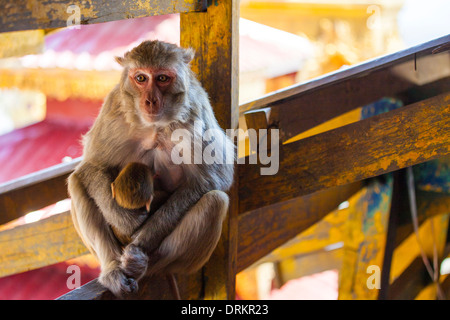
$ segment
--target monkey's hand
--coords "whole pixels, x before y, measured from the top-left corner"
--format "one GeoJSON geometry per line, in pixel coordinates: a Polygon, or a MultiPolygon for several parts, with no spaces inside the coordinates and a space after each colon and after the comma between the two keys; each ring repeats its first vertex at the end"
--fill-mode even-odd
{"type": "Polygon", "coordinates": [[[135,279],[139,280],[146,272],[149,260],[148,255],[143,252],[141,248],[133,244],[128,244],[125,248],[121,257],[121,268],[125,271],[126,275],[135,279]]]}
{"type": "Polygon", "coordinates": [[[133,278],[126,275],[117,267],[106,270],[102,270],[99,278],[99,282],[111,291],[116,297],[120,298],[128,294],[137,292],[138,288],[137,281],[133,278]]]}

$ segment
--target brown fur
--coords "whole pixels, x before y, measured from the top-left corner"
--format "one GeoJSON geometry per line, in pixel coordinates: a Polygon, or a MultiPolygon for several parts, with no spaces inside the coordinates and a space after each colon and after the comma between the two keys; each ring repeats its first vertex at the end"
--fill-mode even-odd
{"type": "Polygon", "coordinates": [[[111,185],[113,197],[121,207],[128,209],[136,209],[143,208],[150,201],[154,194],[153,178],[153,174],[148,166],[144,164],[135,162],[131,162],[124,168],[121,171],[111,185]]]}

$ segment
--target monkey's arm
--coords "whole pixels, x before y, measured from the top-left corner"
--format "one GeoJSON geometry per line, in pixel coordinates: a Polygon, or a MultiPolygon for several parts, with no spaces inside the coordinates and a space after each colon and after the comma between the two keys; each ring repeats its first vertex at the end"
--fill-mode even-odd
{"type": "Polygon", "coordinates": [[[86,187],[86,191],[93,200],[99,209],[107,223],[123,233],[129,235],[131,235],[141,223],[145,220],[146,216],[141,210],[130,210],[119,206],[112,196],[111,184],[115,176],[115,172],[109,168],[88,162],[84,162],[77,170],[77,174],[86,187]]]}
{"type": "Polygon", "coordinates": [[[71,174],[68,180],[68,187],[72,202],[72,207],[71,212],[73,221],[77,231],[85,244],[88,248],[99,260],[101,267],[100,282],[118,296],[136,290],[137,284],[133,279],[129,279],[120,269],[119,258],[121,254],[121,249],[119,244],[95,202],[90,196],[84,183],[81,177],[84,177],[83,170],[78,170],[71,174]]]}

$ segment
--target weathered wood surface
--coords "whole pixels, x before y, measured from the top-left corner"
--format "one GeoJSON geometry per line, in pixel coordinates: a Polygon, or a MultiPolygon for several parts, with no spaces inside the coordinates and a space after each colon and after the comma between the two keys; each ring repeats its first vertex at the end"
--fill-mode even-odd
{"type": "Polygon", "coordinates": [[[427,272],[420,256],[413,260],[413,261],[405,270],[390,286],[387,296],[389,300],[413,300],[420,292],[423,288],[432,282],[430,277],[427,272]]]}
{"type": "Polygon", "coordinates": [[[427,162],[414,167],[414,174],[417,188],[421,190],[450,195],[450,156],[441,158],[427,162]]]}
{"type": "Polygon", "coordinates": [[[390,208],[389,217],[386,234],[386,240],[384,248],[384,255],[381,268],[380,284],[380,288],[377,299],[380,300],[386,300],[389,288],[392,260],[395,248],[396,248],[395,239],[397,232],[399,217],[403,212],[407,197],[407,189],[405,175],[406,177],[406,169],[403,169],[396,171],[392,174],[384,175],[383,178],[388,178],[392,180],[392,187],[390,208]]]}
{"type": "Polygon", "coordinates": [[[206,0],[168,0],[134,1],[130,0],[122,1],[115,0],[111,1],[95,0],[77,0],[73,1],[65,0],[54,0],[46,1],[34,0],[30,1],[22,0],[13,1],[1,0],[0,5],[2,9],[2,14],[0,17],[0,32],[34,29],[42,29],[66,27],[68,19],[74,14],[74,10],[68,10],[69,6],[74,5],[79,8],[80,18],[80,25],[89,24],[126,19],[183,12],[204,11],[206,8],[206,0]]]}
{"type": "Polygon", "coordinates": [[[82,159],[78,158],[69,163],[56,165],[5,183],[0,185],[0,225],[22,216],[31,211],[39,209],[68,197],[66,180],[69,175],[82,159]]]}
{"type": "MultiPolygon", "coordinates": [[[[418,220],[419,226],[423,224],[427,219],[435,216],[450,213],[450,196],[447,194],[417,190],[416,193],[417,202],[418,220]]],[[[400,216],[401,219],[397,227],[395,241],[395,247],[399,245],[408,237],[413,233],[413,227],[411,221],[411,216],[409,212],[403,212],[400,216]]]]}
{"type": "Polygon", "coordinates": [[[239,166],[239,212],[243,212],[311,193],[331,187],[342,185],[380,175],[450,154],[450,94],[446,93],[408,106],[298,141],[280,146],[279,159],[279,172],[274,175],[261,176],[260,172],[261,164],[255,165],[246,164],[239,166]]]}
{"type": "Polygon", "coordinates": [[[306,83],[300,84],[285,88],[269,94],[254,101],[249,102],[240,106],[240,112],[257,109],[270,105],[272,103],[309,91],[321,90],[326,87],[340,82],[352,77],[358,77],[370,76],[371,72],[394,66],[413,59],[415,54],[417,58],[431,54],[433,50],[441,46],[450,42],[450,34],[422,44],[397,52],[369,60],[360,64],[349,67],[347,69],[335,71],[314,79],[306,83]]]}
{"type": "MultiPolygon", "coordinates": [[[[448,228],[448,213],[444,212],[443,214],[439,214],[429,218],[419,226],[419,237],[421,244],[421,246],[428,257],[432,257],[434,252],[435,244],[439,257],[442,258],[446,256],[445,251],[445,240],[446,232],[445,228],[448,228]],[[431,224],[433,224],[434,232],[431,229],[431,224]]],[[[420,249],[416,234],[412,233],[403,241],[395,249],[392,261],[390,279],[390,283],[400,276],[415,257],[420,256],[420,249]]]]}
{"type": "Polygon", "coordinates": [[[225,129],[237,128],[238,120],[238,78],[239,74],[238,55],[239,44],[238,31],[239,4],[234,0],[224,0],[226,1],[215,2],[210,5],[206,13],[195,13],[181,14],[180,31],[181,29],[180,44],[184,47],[192,47],[196,52],[196,57],[191,64],[194,71],[208,94],[217,119],[221,127],[225,129]]]}
{"type": "Polygon", "coordinates": [[[57,298],[56,300],[100,300],[105,298],[108,296],[112,298],[112,294],[104,287],[99,283],[98,279],[94,279],[86,284],[67,293],[57,298]]]}
{"type": "MultiPolygon", "coordinates": [[[[205,13],[191,13],[181,14],[180,28],[181,32],[180,40],[181,46],[190,47],[196,50],[196,57],[192,64],[192,68],[210,97],[215,115],[220,125],[223,129],[237,128],[238,120],[238,76],[239,72],[238,57],[239,33],[238,29],[239,11],[239,1],[235,0],[211,1],[205,13]]],[[[230,207],[226,220],[224,221],[221,239],[210,260],[204,268],[204,299],[235,299],[235,284],[237,249],[238,180],[236,173],[234,185],[229,192],[230,200],[230,207]]]]}
{"type": "Polygon", "coordinates": [[[268,127],[268,123],[267,119],[270,112],[268,109],[259,109],[261,110],[251,111],[244,113],[247,129],[253,129],[257,130],[262,129],[267,129],[268,127]]]}
{"type": "MultiPolygon", "coordinates": [[[[315,252],[326,251],[334,249],[342,248],[344,238],[345,226],[348,220],[350,211],[345,205],[343,207],[339,207],[329,213],[324,217],[305,230],[301,232],[293,238],[277,248],[269,254],[257,261],[257,263],[272,262],[276,262],[299,256],[308,256],[315,252]]],[[[301,274],[302,270],[296,270],[296,274],[301,274]]],[[[361,182],[360,187],[364,186],[361,182]]],[[[358,193],[355,191],[355,195],[348,196],[354,196],[358,193]]],[[[291,279],[301,277],[298,276],[291,279]]]]}
{"type": "MultiPolygon", "coordinates": [[[[445,205],[440,199],[433,196],[428,198],[418,194],[417,199],[418,214],[428,218],[419,226],[418,235],[412,233],[395,248],[392,260],[390,276],[390,286],[384,290],[387,298],[401,294],[404,295],[411,295],[407,289],[409,282],[416,282],[419,280],[413,278],[423,272],[426,282],[423,283],[419,281],[420,286],[415,289],[414,297],[421,290],[421,298],[426,299],[435,299],[437,296],[436,286],[424,289],[431,282],[431,278],[427,271],[421,256],[421,250],[423,250],[433,269],[433,256],[435,252],[440,262],[449,253],[446,250],[446,242],[448,231],[449,221],[449,215],[445,205]],[[409,270],[414,266],[414,260],[419,257],[421,271],[417,272],[409,270]],[[441,203],[436,206],[432,203],[434,198],[441,203]],[[425,199],[424,205],[420,202],[425,199]],[[406,284],[406,288],[401,288],[406,284]]],[[[412,215],[408,211],[406,215],[412,215]]],[[[439,270],[439,262],[436,270],[439,270]]]]}
{"type": "Polygon", "coordinates": [[[73,226],[72,220],[69,212],[65,212],[33,223],[21,225],[14,228],[0,232],[0,277],[18,273],[38,268],[67,260],[88,253],[88,251],[82,242],[73,226]]]}
{"type": "Polygon", "coordinates": [[[368,286],[378,284],[376,279],[367,280],[372,273],[367,274],[368,267],[373,266],[380,268],[383,262],[390,208],[392,193],[392,178],[388,179],[371,179],[361,191],[349,200],[349,219],[345,227],[346,231],[344,239],[344,250],[343,265],[339,275],[339,299],[344,300],[373,300],[377,298],[379,290],[368,286]]]}
{"type": "Polygon", "coordinates": [[[346,81],[337,83],[332,86],[316,91],[309,91],[305,94],[297,96],[277,102],[275,107],[272,106],[270,116],[268,121],[270,124],[275,122],[280,130],[281,141],[285,141],[300,133],[312,128],[328,120],[336,117],[355,108],[362,106],[386,96],[390,96],[410,88],[413,84],[393,74],[391,70],[381,70],[373,72],[370,76],[358,78],[352,78],[346,81]]]}
{"type": "Polygon", "coordinates": [[[246,111],[268,107],[272,108],[268,122],[270,126],[275,124],[279,127],[281,140],[285,141],[297,134],[314,127],[345,112],[387,96],[395,95],[418,85],[417,79],[426,78],[430,74],[437,74],[432,69],[437,64],[434,60],[438,61],[442,68],[442,74],[436,75],[437,79],[429,78],[430,81],[449,76],[450,61],[448,51],[437,55],[431,55],[432,50],[450,41],[450,35],[443,37],[399,52],[371,60],[364,63],[331,73],[305,83],[293,86],[273,93],[251,102],[241,105],[240,110],[242,116],[246,111]],[[416,64],[420,66],[416,73],[416,78],[404,72],[401,67],[408,68],[413,62],[417,58],[416,64]]]}
{"type": "MultiPolygon", "coordinates": [[[[390,280],[398,277],[404,270],[408,264],[409,260],[415,257],[419,254],[419,250],[412,222],[410,204],[408,200],[408,193],[413,191],[416,195],[418,225],[423,236],[424,227],[423,224],[428,225],[433,222],[433,228],[429,227],[425,230],[426,234],[425,239],[432,239],[437,241],[436,246],[439,250],[440,260],[447,254],[442,254],[447,230],[448,221],[446,214],[450,212],[450,197],[447,193],[423,191],[419,188],[424,179],[418,178],[415,174],[415,186],[416,190],[412,190],[407,184],[406,178],[406,171],[401,170],[394,173],[394,177],[397,177],[397,184],[394,184],[394,197],[391,207],[390,221],[384,263],[383,261],[381,288],[380,293],[378,298],[383,300],[387,299],[390,288],[390,280]],[[441,221],[433,221],[437,219],[441,221]]],[[[436,290],[431,287],[421,292],[421,297],[427,299],[432,299],[436,298],[436,290]]],[[[419,165],[414,167],[415,173],[425,170],[428,166],[419,165]]],[[[428,246],[427,250],[429,254],[433,255],[433,244],[427,242],[428,246]]],[[[431,173],[439,175],[439,170],[432,170],[431,173]]],[[[442,158],[430,162],[440,162],[442,158]]],[[[423,165],[429,164],[429,161],[423,165]]],[[[440,180],[441,183],[446,180],[440,180]]],[[[431,168],[435,169],[434,165],[431,168]]]]}
{"type": "Polygon", "coordinates": [[[326,215],[338,207],[338,205],[347,199],[361,188],[361,184],[358,182],[351,184],[326,190],[305,196],[274,204],[248,212],[239,216],[239,232],[238,251],[237,272],[241,271],[263,257],[301,232],[307,229],[326,215]]]}
{"type": "Polygon", "coordinates": [[[248,137],[248,141],[246,141],[246,145],[245,156],[252,155],[255,157],[260,147],[268,151],[272,150],[271,149],[271,130],[272,130],[269,126],[267,118],[270,113],[270,109],[261,109],[256,111],[250,111],[245,114],[245,120],[248,137]]]}
{"type": "MultiPolygon", "coordinates": [[[[155,276],[151,277],[147,277],[141,280],[139,291],[136,295],[128,295],[125,299],[129,300],[140,299],[163,300],[175,300],[175,297],[168,281],[165,276],[155,276]]],[[[203,290],[205,282],[204,276],[202,270],[201,270],[191,275],[176,275],[179,290],[181,299],[186,300],[194,300],[203,299],[203,290]]]]}

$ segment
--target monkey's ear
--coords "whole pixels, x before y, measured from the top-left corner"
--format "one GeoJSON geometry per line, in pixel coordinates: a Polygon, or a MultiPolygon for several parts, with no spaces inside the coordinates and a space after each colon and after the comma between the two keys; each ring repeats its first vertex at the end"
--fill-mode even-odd
{"type": "Polygon", "coordinates": [[[114,200],[115,196],[115,186],[113,181],[111,184],[112,199],[113,198],[114,200]]]}
{"type": "Polygon", "coordinates": [[[122,57],[116,56],[115,58],[116,62],[120,64],[122,66],[124,66],[125,59],[122,57]]]}
{"type": "Polygon", "coordinates": [[[194,49],[190,48],[186,49],[184,49],[183,54],[183,61],[187,64],[191,62],[195,55],[195,53],[194,49]]]}
{"type": "Polygon", "coordinates": [[[149,199],[146,203],[146,208],[147,212],[150,212],[150,207],[153,200],[153,195],[151,195],[149,199]]]}

